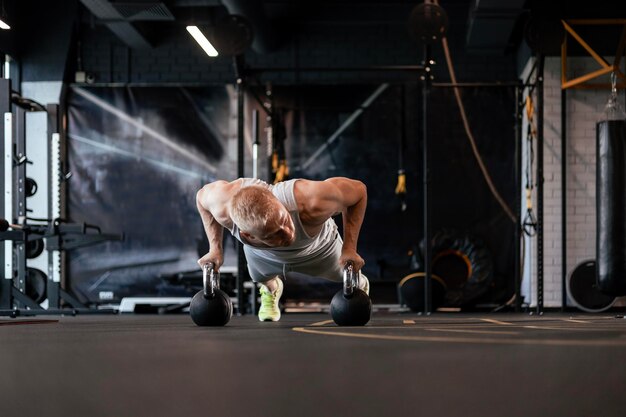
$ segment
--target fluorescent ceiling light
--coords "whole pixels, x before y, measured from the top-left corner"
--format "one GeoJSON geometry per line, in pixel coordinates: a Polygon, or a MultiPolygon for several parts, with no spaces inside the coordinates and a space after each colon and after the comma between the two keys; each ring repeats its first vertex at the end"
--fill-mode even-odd
{"type": "Polygon", "coordinates": [[[10,28],[10,27],[7,23],[2,20],[0,20],[0,29],[9,30],[10,28]]]}
{"type": "Polygon", "coordinates": [[[202,48],[210,57],[214,57],[218,56],[218,52],[200,30],[197,26],[187,26],[186,29],[193,37],[202,48]]]}

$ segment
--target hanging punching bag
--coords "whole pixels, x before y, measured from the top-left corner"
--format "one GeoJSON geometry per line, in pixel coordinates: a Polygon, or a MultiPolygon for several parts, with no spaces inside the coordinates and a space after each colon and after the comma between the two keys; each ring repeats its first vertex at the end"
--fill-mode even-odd
{"type": "Polygon", "coordinates": [[[597,234],[596,241],[597,263],[597,286],[603,293],[614,296],[621,296],[626,295],[626,121],[622,120],[607,120],[597,123],[596,164],[596,218],[597,234]]]}

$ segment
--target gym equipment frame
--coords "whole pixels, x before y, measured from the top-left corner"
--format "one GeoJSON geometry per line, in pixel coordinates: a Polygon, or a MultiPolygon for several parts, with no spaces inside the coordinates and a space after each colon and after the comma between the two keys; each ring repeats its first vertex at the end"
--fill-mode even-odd
{"type": "Polygon", "coordinates": [[[11,81],[7,79],[0,79],[0,113],[2,113],[2,130],[4,134],[4,152],[0,167],[3,179],[0,183],[0,191],[4,197],[0,234],[4,250],[0,252],[0,259],[3,265],[0,288],[0,315],[9,315],[13,317],[20,315],[55,314],[86,312],[96,312],[109,313],[114,310],[97,310],[88,308],[62,286],[62,252],[73,248],[94,244],[108,240],[122,240],[124,235],[110,234],[103,234],[97,226],[72,223],[62,220],[62,183],[69,175],[62,175],[61,128],[59,106],[54,104],[45,108],[38,103],[20,96],[11,90],[11,81]],[[40,223],[28,224],[28,211],[26,201],[26,165],[30,163],[26,155],[26,120],[25,116],[27,111],[46,111],[48,118],[48,140],[50,164],[49,178],[50,194],[48,204],[48,219],[33,219],[40,223]],[[48,303],[45,308],[27,295],[27,242],[43,240],[49,253],[48,262],[48,276],[46,280],[46,296],[48,303]],[[65,302],[72,309],[62,308],[61,301],[65,302]]]}

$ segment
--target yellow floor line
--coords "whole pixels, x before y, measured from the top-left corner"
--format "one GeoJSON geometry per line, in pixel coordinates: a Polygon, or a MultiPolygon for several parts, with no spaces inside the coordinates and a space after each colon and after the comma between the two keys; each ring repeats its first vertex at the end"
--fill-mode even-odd
{"type": "Polygon", "coordinates": [[[587,324],[591,322],[587,321],[586,321],[571,319],[561,319],[566,322],[581,323],[587,324]]]}
{"type": "Polygon", "coordinates": [[[413,320],[403,320],[403,324],[407,324],[407,325],[411,324],[415,324],[415,321],[413,320]]]}
{"type": "Polygon", "coordinates": [[[333,320],[326,320],[318,322],[308,325],[311,326],[323,326],[327,324],[333,323],[333,320]]]}
{"type": "Polygon", "coordinates": [[[484,330],[486,331],[476,330],[451,329],[428,328],[424,329],[429,331],[450,332],[462,333],[485,334],[500,334],[515,335],[520,334],[519,332],[499,331],[492,331],[484,330]]]}
{"type": "Polygon", "coordinates": [[[481,319],[479,320],[495,324],[504,325],[511,325],[514,323],[499,321],[500,320],[488,319],[481,319]]]}
{"type": "Polygon", "coordinates": [[[530,339],[508,338],[484,338],[456,337],[403,336],[385,335],[356,333],[352,333],[327,329],[316,329],[300,327],[295,327],[291,329],[296,332],[332,336],[380,340],[403,341],[431,342],[450,343],[494,344],[507,345],[523,345],[556,346],[592,347],[603,346],[622,346],[626,347],[626,340],[583,340],[561,339],[530,339]]]}
{"type": "Polygon", "coordinates": [[[578,327],[558,327],[540,326],[526,325],[528,326],[523,326],[523,328],[531,329],[550,330],[555,330],[574,331],[583,332],[596,331],[600,331],[613,330],[611,329],[601,329],[578,327]]]}

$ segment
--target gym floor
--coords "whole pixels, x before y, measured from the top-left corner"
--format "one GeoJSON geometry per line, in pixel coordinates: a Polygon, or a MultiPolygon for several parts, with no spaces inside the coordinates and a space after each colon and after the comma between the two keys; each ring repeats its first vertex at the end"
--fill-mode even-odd
{"type": "Polygon", "coordinates": [[[626,403],[626,320],[618,315],[569,315],[549,313],[542,316],[519,314],[438,314],[428,317],[405,314],[377,314],[366,327],[336,327],[325,314],[288,314],[278,323],[261,323],[253,316],[235,317],[223,328],[202,328],[195,326],[187,315],[138,315],[17,318],[0,320],[0,416],[229,416],[453,416],[476,417],[549,416],[623,416],[626,403]]]}

